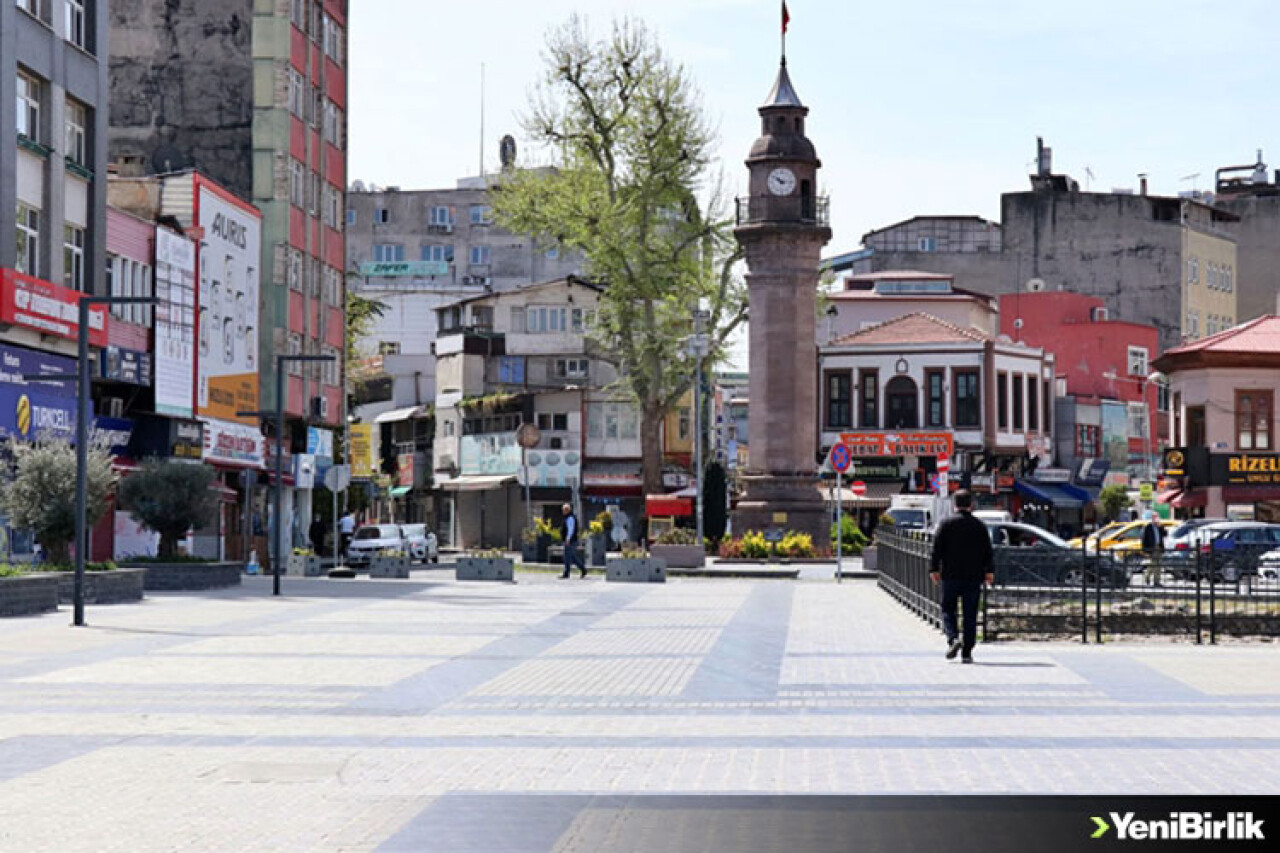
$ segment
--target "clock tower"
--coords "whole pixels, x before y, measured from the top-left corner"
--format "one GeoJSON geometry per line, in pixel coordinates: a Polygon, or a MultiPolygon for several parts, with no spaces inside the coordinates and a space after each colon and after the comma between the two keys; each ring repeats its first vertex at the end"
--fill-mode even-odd
{"type": "Polygon", "coordinates": [[[750,177],[748,197],[738,199],[735,235],[745,254],[749,295],[749,462],[742,480],[746,491],[734,514],[734,531],[778,529],[812,533],[816,546],[829,538],[828,513],[817,481],[818,389],[815,317],[821,248],[831,239],[826,198],[817,196],[817,171],[821,164],[804,130],[808,109],[802,104],[791,83],[784,56],[773,88],[759,111],[762,133],[752,146],[746,162],[750,177]]]}

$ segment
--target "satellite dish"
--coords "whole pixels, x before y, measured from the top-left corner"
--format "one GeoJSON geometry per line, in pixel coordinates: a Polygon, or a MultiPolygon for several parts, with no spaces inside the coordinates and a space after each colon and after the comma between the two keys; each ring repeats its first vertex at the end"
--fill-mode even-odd
{"type": "Polygon", "coordinates": [[[500,158],[502,169],[507,170],[513,168],[515,163],[517,150],[514,138],[509,134],[503,136],[500,142],[500,158]]]}
{"type": "Polygon", "coordinates": [[[1029,292],[1043,292],[1046,288],[1046,284],[1044,280],[1039,278],[1032,278],[1026,282],[1025,288],[1029,292]]]}
{"type": "Polygon", "coordinates": [[[1015,329],[1022,329],[1024,324],[1022,318],[1018,318],[1014,320],[1013,325],[1015,329]]]}
{"type": "Polygon", "coordinates": [[[363,180],[357,179],[351,184],[351,192],[365,192],[366,189],[363,180]]]}
{"type": "Polygon", "coordinates": [[[182,171],[190,167],[191,163],[186,152],[175,146],[168,144],[161,144],[155,148],[152,154],[152,169],[154,174],[167,174],[182,171]]]}

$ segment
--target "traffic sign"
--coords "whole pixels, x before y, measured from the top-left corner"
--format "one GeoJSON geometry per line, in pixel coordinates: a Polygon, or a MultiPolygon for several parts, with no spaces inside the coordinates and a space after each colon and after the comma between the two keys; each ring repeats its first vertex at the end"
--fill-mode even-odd
{"type": "Polygon", "coordinates": [[[861,481],[854,481],[850,486],[851,492],[856,496],[861,497],[865,495],[867,490],[866,482],[861,481]]]}
{"type": "Polygon", "coordinates": [[[763,536],[766,542],[773,544],[776,544],[782,541],[784,537],[784,533],[781,529],[775,528],[771,528],[763,531],[763,536]]]}
{"type": "Polygon", "coordinates": [[[332,492],[342,492],[348,487],[351,479],[351,468],[346,465],[337,465],[329,467],[324,476],[324,485],[332,492]]]}
{"type": "Polygon", "coordinates": [[[837,442],[831,449],[829,458],[832,468],[837,472],[842,474],[848,471],[852,461],[850,452],[847,446],[841,442],[837,442]]]}
{"type": "Polygon", "coordinates": [[[939,474],[947,474],[949,470],[949,456],[942,454],[936,457],[936,468],[939,474]]]}

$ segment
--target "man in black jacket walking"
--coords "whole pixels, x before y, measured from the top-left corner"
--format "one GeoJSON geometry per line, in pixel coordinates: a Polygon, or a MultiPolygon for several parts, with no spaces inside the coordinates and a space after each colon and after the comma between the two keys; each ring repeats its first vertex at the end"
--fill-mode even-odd
{"type": "Polygon", "coordinates": [[[586,577],[587,571],[585,560],[578,547],[580,533],[577,519],[570,504],[566,503],[563,507],[563,520],[561,526],[564,570],[560,578],[569,578],[573,566],[577,565],[580,570],[582,579],[586,577]]]}
{"type": "Polygon", "coordinates": [[[985,524],[972,516],[972,494],[965,489],[955,492],[954,501],[959,514],[940,524],[933,541],[931,579],[942,586],[942,620],[948,643],[946,658],[951,660],[962,651],[962,663],[973,664],[972,652],[976,642],[977,614],[983,582],[993,584],[993,552],[990,536],[985,524]],[[963,601],[963,636],[957,629],[957,603],[963,601]]]}

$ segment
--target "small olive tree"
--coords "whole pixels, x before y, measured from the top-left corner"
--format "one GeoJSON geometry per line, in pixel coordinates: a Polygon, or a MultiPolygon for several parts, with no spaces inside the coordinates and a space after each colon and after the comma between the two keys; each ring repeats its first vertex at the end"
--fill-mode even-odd
{"type": "MultiPolygon", "coordinates": [[[[44,550],[46,561],[55,564],[70,563],[70,548],[75,535],[76,481],[76,450],[66,439],[41,439],[32,443],[12,442],[13,479],[0,487],[0,500],[14,527],[32,531],[44,550]]],[[[103,445],[95,443],[88,447],[86,506],[86,524],[91,529],[105,514],[114,480],[109,452],[103,445]]]]}
{"type": "Polygon", "coordinates": [[[140,525],[160,535],[159,557],[167,559],[177,556],[177,544],[191,528],[203,526],[211,522],[217,509],[217,495],[210,489],[215,475],[212,469],[204,465],[162,460],[149,460],[136,472],[122,480],[119,489],[120,503],[140,525]]]}
{"type": "Polygon", "coordinates": [[[1113,484],[1103,488],[1099,494],[1097,500],[1103,511],[1105,517],[1109,520],[1115,520],[1119,518],[1123,511],[1131,506],[1132,502],[1128,495],[1125,486],[1117,484],[1113,484]]]}

